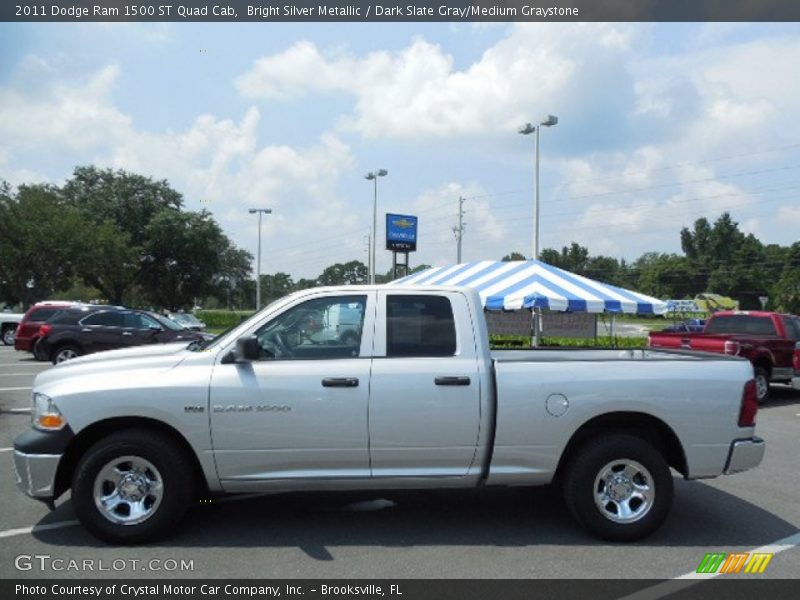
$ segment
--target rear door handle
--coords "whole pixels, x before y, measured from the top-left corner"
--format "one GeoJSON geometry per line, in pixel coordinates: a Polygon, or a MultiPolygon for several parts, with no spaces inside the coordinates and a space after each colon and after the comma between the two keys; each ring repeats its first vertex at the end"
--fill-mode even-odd
{"type": "Polygon", "coordinates": [[[125,336],[130,336],[133,334],[130,332],[122,332],[122,335],[125,336]]]}
{"type": "Polygon", "coordinates": [[[347,377],[343,378],[322,378],[322,387],[356,387],[360,384],[358,378],[352,377],[347,377]]]}
{"type": "Polygon", "coordinates": [[[435,384],[445,386],[469,386],[471,382],[470,377],[466,376],[442,376],[435,378],[435,384]]]}

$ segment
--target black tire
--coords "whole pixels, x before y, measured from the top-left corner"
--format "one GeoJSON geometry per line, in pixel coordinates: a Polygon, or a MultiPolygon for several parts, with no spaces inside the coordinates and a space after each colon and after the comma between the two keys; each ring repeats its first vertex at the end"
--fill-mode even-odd
{"type": "Polygon", "coordinates": [[[14,345],[15,339],[16,326],[11,326],[7,325],[3,327],[1,336],[2,338],[2,343],[5,345],[10,346],[14,345]]]}
{"type": "Polygon", "coordinates": [[[669,512],[673,497],[673,482],[669,467],[660,452],[643,439],[627,434],[608,434],[593,440],[578,449],[568,464],[563,478],[563,493],[569,510],[579,523],[598,536],[608,541],[625,542],[638,540],[648,536],[660,527],[669,512]],[[646,484],[651,491],[646,493],[652,496],[649,502],[635,496],[624,499],[619,503],[610,497],[604,508],[600,508],[601,500],[595,500],[602,490],[623,496],[629,488],[638,493],[643,487],[631,487],[622,480],[627,476],[623,471],[613,472],[618,465],[630,465],[633,472],[639,472],[628,481],[639,486],[646,484]],[[618,483],[607,486],[602,474],[610,474],[621,477],[618,483]],[[627,521],[621,511],[624,503],[634,512],[627,521]],[[616,521],[613,514],[616,509],[616,521]]]}
{"type": "Polygon", "coordinates": [[[770,378],[768,370],[762,367],[756,367],[754,371],[754,376],[756,384],[757,399],[760,406],[768,402],[770,398],[770,378]]]}
{"type": "Polygon", "coordinates": [[[51,352],[51,362],[55,365],[77,357],[81,356],[83,353],[79,347],[70,344],[66,344],[58,347],[51,352]]]}
{"type": "Polygon", "coordinates": [[[94,536],[109,543],[122,545],[143,543],[164,537],[178,524],[195,497],[196,482],[190,457],[180,445],[162,433],[141,429],[131,429],[117,432],[95,443],[82,457],[73,476],[72,487],[72,504],[78,519],[94,536]],[[159,502],[148,498],[152,507],[151,513],[138,522],[119,523],[111,519],[129,519],[133,509],[129,507],[127,517],[124,510],[116,512],[98,507],[100,495],[116,493],[121,500],[116,505],[123,508],[126,501],[122,496],[123,490],[121,485],[112,491],[104,487],[102,473],[109,472],[108,467],[128,464],[129,457],[152,466],[156,476],[150,478],[161,483],[159,502]],[[100,490],[96,497],[96,487],[100,490]]]}

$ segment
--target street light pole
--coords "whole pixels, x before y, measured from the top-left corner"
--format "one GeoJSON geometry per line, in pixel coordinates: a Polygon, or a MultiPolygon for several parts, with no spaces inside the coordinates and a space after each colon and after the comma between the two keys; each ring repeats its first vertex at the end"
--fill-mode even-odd
{"type": "Polygon", "coordinates": [[[373,172],[370,172],[365,175],[365,179],[373,181],[374,185],[373,208],[373,220],[371,246],[371,257],[370,284],[375,284],[376,266],[376,245],[377,223],[377,181],[378,177],[382,177],[388,175],[388,171],[384,169],[379,169],[373,172]]]}
{"type": "Polygon", "coordinates": [[[535,191],[534,208],[533,254],[532,258],[538,261],[539,255],[539,231],[540,209],[539,174],[540,152],[540,130],[541,126],[549,127],[558,124],[558,118],[553,115],[546,115],[548,116],[535,126],[530,123],[527,123],[517,131],[521,134],[528,135],[535,132],[535,164],[534,187],[535,191]]]}
{"type": "Polygon", "coordinates": [[[261,283],[260,279],[261,271],[261,239],[262,217],[263,214],[271,214],[273,210],[266,208],[252,208],[247,211],[251,214],[258,213],[258,239],[257,262],[256,285],[256,310],[261,309],[261,283]]]}
{"type": "MultiPolygon", "coordinates": [[[[539,229],[540,207],[539,178],[540,148],[540,128],[543,126],[549,127],[558,124],[558,118],[553,115],[547,115],[537,126],[527,123],[517,131],[521,134],[528,135],[535,132],[535,161],[534,188],[535,192],[534,211],[533,252],[532,259],[539,260],[539,229]]],[[[533,333],[532,345],[536,348],[539,344],[541,325],[540,316],[534,308],[533,313],[532,327],[533,333]]]]}

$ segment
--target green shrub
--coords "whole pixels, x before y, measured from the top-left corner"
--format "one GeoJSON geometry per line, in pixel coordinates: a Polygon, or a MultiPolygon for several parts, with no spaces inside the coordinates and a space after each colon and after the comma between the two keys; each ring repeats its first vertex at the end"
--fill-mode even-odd
{"type": "MultiPolygon", "coordinates": [[[[646,346],[647,337],[619,337],[599,336],[595,338],[578,338],[546,337],[540,338],[540,346],[547,347],[606,347],[629,348],[642,348],[646,346]]],[[[502,335],[490,335],[490,343],[492,348],[502,349],[525,348],[530,347],[530,337],[526,336],[502,335]]]]}
{"type": "Polygon", "coordinates": [[[212,328],[217,329],[221,328],[225,329],[237,325],[244,319],[252,315],[253,311],[208,310],[200,310],[195,312],[195,316],[206,324],[208,328],[212,328]]]}

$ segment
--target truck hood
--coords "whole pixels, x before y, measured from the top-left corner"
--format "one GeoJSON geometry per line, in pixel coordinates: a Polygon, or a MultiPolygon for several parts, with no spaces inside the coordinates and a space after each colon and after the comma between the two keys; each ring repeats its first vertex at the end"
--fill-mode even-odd
{"type": "Polygon", "coordinates": [[[128,371],[140,369],[171,369],[182,361],[190,352],[187,348],[187,342],[183,342],[142,346],[101,352],[84,356],[61,363],[39,374],[34,381],[34,389],[47,384],[74,377],[78,377],[89,374],[97,374],[123,370],[128,371]]]}

